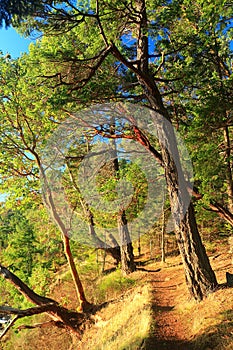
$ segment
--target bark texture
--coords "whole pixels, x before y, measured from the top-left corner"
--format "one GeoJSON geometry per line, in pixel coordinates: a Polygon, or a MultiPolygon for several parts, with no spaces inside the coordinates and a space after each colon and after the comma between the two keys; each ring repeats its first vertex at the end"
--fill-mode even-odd
{"type": "Polygon", "coordinates": [[[176,137],[171,122],[170,116],[163,102],[162,96],[155,81],[154,77],[150,74],[148,66],[149,62],[148,41],[147,13],[145,0],[137,0],[136,5],[139,16],[137,35],[138,39],[137,46],[137,55],[138,67],[136,68],[131,65],[114,46],[112,50],[116,57],[136,74],[139,83],[142,87],[152,109],[157,112],[162,116],[158,121],[157,126],[161,156],[150,147],[149,141],[141,131],[139,136],[135,134],[136,139],[155,156],[155,158],[160,160],[164,167],[165,171],[165,175],[172,213],[174,218],[176,235],[180,252],[182,257],[187,284],[191,294],[195,299],[200,300],[216,287],[217,283],[215,275],[212,269],[207,255],[199,234],[192,204],[188,204],[189,200],[188,187],[183,174],[178,150],[176,137]]]}

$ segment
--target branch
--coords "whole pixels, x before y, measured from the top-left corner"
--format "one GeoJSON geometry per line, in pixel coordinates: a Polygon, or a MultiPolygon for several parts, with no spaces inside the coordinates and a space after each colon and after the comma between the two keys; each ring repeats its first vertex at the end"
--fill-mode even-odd
{"type": "Polygon", "coordinates": [[[60,328],[64,328],[64,325],[60,322],[52,320],[48,321],[42,323],[38,323],[33,325],[21,325],[18,327],[17,328],[18,331],[21,331],[23,329],[30,329],[41,328],[45,328],[51,326],[56,326],[60,328]]]}
{"type": "Polygon", "coordinates": [[[107,48],[109,45],[108,40],[104,31],[99,15],[99,2],[100,1],[96,0],[96,16],[98,24],[100,31],[100,33],[107,48]]]}
{"type": "MultiPolygon", "coordinates": [[[[35,307],[24,310],[20,310],[8,307],[5,306],[1,307],[4,313],[11,314],[16,314],[18,318],[38,314],[43,312],[47,312],[52,319],[56,321],[55,325],[59,325],[63,324],[65,328],[69,329],[72,332],[79,336],[80,336],[80,327],[85,320],[85,315],[81,313],[76,312],[72,312],[61,306],[57,302],[52,299],[40,296],[33,291],[23,282],[16,276],[12,273],[4,266],[0,265],[0,274],[11,283],[29,300],[35,304],[40,306],[39,307],[35,307]]],[[[8,329],[11,327],[16,320],[16,317],[12,322],[8,329]]],[[[8,331],[6,330],[4,334],[8,331]]]]}
{"type": "Polygon", "coordinates": [[[50,311],[51,310],[51,306],[55,304],[53,303],[49,303],[41,306],[33,307],[23,310],[18,309],[7,306],[0,306],[0,313],[10,315],[17,315],[19,319],[20,318],[39,314],[50,311]]]}
{"type": "Polygon", "coordinates": [[[156,75],[161,69],[165,61],[165,56],[163,51],[162,54],[162,58],[161,56],[162,60],[159,66],[154,74],[155,77],[156,75]]]}
{"type": "Polygon", "coordinates": [[[210,211],[216,212],[219,216],[225,220],[233,226],[233,215],[227,208],[216,202],[211,202],[209,205],[210,211]]]}
{"type": "Polygon", "coordinates": [[[102,53],[99,57],[99,60],[96,65],[90,68],[91,70],[91,71],[87,77],[87,78],[82,79],[78,84],[78,86],[76,86],[70,89],[70,92],[77,90],[84,87],[91,79],[95,74],[98,69],[104,61],[110,52],[111,50],[111,46],[108,46],[102,53]]]}
{"type": "Polygon", "coordinates": [[[0,264],[0,274],[6,279],[23,295],[31,302],[37,305],[43,305],[48,303],[52,303],[58,305],[58,303],[52,299],[45,297],[43,297],[37,294],[31,289],[21,280],[15,275],[11,272],[5,267],[0,264]]]}

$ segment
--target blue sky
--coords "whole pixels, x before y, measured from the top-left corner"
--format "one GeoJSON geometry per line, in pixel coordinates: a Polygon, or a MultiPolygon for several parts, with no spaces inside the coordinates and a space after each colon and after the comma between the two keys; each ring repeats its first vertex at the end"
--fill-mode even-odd
{"type": "MultiPolygon", "coordinates": [[[[5,29],[3,28],[1,29],[0,30],[0,50],[3,51],[4,56],[7,53],[11,54],[12,58],[16,58],[20,56],[21,53],[26,52],[27,52],[29,44],[33,40],[29,38],[25,38],[21,36],[12,28],[5,29]]],[[[231,48],[233,51],[233,40],[231,43],[231,48]]]]}
{"type": "Polygon", "coordinates": [[[12,57],[13,58],[19,57],[21,53],[26,52],[31,41],[29,38],[25,38],[21,36],[12,28],[6,29],[2,28],[0,31],[0,50],[3,51],[3,54],[9,53],[12,57]]]}

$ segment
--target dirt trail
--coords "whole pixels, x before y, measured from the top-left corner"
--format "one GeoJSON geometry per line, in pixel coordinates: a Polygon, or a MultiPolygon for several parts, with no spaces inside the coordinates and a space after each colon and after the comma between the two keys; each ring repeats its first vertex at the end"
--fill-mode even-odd
{"type": "Polygon", "coordinates": [[[163,268],[158,272],[150,274],[151,282],[153,290],[153,306],[155,325],[151,338],[146,342],[145,349],[148,350],[192,350],[192,345],[187,338],[187,328],[182,322],[179,314],[175,308],[176,300],[182,292],[187,294],[186,290],[182,291],[180,286],[183,284],[183,278],[182,267],[173,271],[170,269],[163,268]]]}

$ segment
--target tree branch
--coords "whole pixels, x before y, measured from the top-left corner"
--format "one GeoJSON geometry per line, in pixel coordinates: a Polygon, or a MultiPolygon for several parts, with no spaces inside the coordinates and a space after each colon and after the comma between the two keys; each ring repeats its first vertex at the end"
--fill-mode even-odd
{"type": "MultiPolygon", "coordinates": [[[[72,332],[80,336],[80,327],[86,318],[84,314],[76,312],[72,312],[61,306],[54,300],[49,298],[43,297],[37,294],[33,291],[21,280],[17,276],[12,273],[4,266],[0,265],[0,274],[12,284],[17,289],[29,300],[35,304],[40,306],[39,307],[35,307],[24,310],[20,310],[4,306],[0,307],[5,314],[16,314],[18,318],[29,316],[37,314],[44,312],[48,313],[51,318],[55,321],[57,325],[63,324],[65,328],[67,328],[72,332]]],[[[11,324],[8,328],[10,328],[16,320],[16,317],[11,324]]],[[[6,334],[6,332],[3,333],[6,334]]]]}
{"type": "Polygon", "coordinates": [[[58,305],[58,303],[52,299],[40,296],[31,289],[21,280],[15,275],[11,272],[5,267],[0,264],[0,274],[6,279],[22,294],[31,302],[37,305],[43,305],[48,303],[52,303],[58,305]]]}

